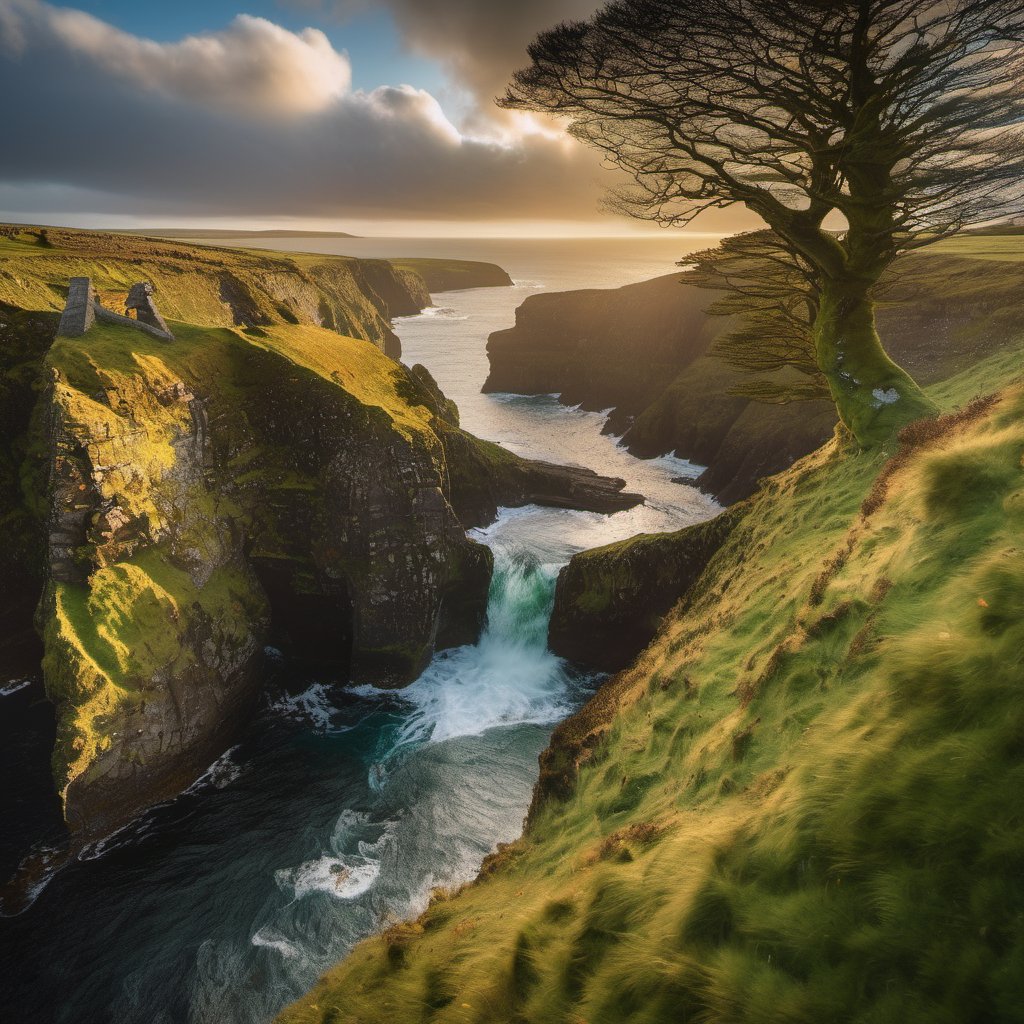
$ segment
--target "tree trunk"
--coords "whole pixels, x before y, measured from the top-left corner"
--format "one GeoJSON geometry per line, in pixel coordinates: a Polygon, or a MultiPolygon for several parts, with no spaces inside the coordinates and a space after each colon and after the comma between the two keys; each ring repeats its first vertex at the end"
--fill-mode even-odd
{"type": "Polygon", "coordinates": [[[819,308],[814,327],[815,350],[819,368],[826,377],[841,420],[864,448],[875,447],[891,439],[898,430],[913,420],[936,414],[937,408],[911,377],[890,359],[883,348],[876,330],[873,303],[869,288],[861,281],[840,281],[831,278],[822,285],[819,308]]]}

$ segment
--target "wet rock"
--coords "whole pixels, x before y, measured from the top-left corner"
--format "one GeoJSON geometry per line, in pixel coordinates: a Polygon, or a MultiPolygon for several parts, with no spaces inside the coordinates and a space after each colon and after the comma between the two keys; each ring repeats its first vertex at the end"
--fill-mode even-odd
{"type": "Polygon", "coordinates": [[[640,535],[618,543],[575,554],[559,575],[549,631],[549,645],[556,654],[588,667],[610,672],[627,667],[654,637],[664,616],[686,595],[747,510],[747,502],[730,507],[712,519],[672,533],[640,535]]]}

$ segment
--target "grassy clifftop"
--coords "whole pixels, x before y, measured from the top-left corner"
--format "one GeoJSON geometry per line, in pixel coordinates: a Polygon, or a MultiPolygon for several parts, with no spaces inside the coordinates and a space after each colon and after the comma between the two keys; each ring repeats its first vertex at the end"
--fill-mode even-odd
{"type": "Polygon", "coordinates": [[[0,235],[0,303],[31,310],[62,310],[69,276],[90,276],[105,306],[120,312],[131,284],[144,279],[153,283],[159,308],[166,318],[203,326],[256,326],[308,323],[370,341],[395,358],[401,349],[389,323],[391,316],[412,314],[430,303],[425,283],[416,273],[396,268],[386,261],[234,249],[127,235],[65,229],[48,229],[43,245],[35,232],[15,231],[0,235]]]}
{"type": "Polygon", "coordinates": [[[441,1022],[717,1022],[952,1022],[1020,1019],[1024,993],[1024,714],[1020,694],[1024,671],[1024,392],[1018,346],[931,390],[948,415],[908,430],[898,451],[873,456],[855,452],[837,438],[767,483],[695,585],[683,614],[673,614],[634,666],[609,682],[583,710],[556,730],[526,834],[487,863],[479,880],[457,894],[438,896],[424,916],[363,944],[279,1020],[292,1024],[426,1020],[441,1022]]]}

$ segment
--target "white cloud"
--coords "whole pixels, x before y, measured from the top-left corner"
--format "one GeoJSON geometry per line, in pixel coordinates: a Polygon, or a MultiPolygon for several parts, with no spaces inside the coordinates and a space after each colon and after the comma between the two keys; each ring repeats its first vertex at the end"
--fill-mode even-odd
{"type": "Polygon", "coordinates": [[[309,113],[325,109],[350,90],[351,68],[347,55],[336,52],[323,32],[311,27],[295,34],[265,19],[240,13],[223,31],[188,36],[176,42],[163,43],[134,36],[81,11],[56,7],[31,0],[0,0],[0,30],[13,41],[7,48],[22,53],[41,35],[64,50],[69,61],[86,62],[129,85],[153,91],[169,98],[210,103],[235,113],[284,114],[309,113]]]}

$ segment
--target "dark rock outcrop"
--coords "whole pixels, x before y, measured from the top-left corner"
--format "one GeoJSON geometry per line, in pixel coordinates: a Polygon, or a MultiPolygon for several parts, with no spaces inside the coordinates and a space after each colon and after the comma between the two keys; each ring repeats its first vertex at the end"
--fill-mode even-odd
{"type": "Polygon", "coordinates": [[[684,366],[703,353],[728,322],[709,319],[703,312],[713,296],[708,291],[681,283],[682,274],[677,273],[616,289],[594,289],[530,296],[516,311],[515,327],[491,334],[487,347],[491,368],[483,392],[559,393],[564,402],[592,409],[616,407],[630,416],[640,413],[684,366]]]}
{"type": "Polygon", "coordinates": [[[626,667],[654,637],[664,616],[683,598],[746,512],[746,503],[741,503],[702,523],[672,533],[639,535],[627,540],[576,554],[559,574],[549,632],[549,645],[556,654],[596,670],[613,671],[626,667]]]}
{"type": "Polygon", "coordinates": [[[26,312],[0,304],[0,539],[0,685],[38,671],[41,649],[32,621],[45,581],[46,533],[42,519],[46,476],[46,453],[32,429],[33,414],[43,382],[42,360],[53,339],[58,321],[57,314],[26,312]]]}

